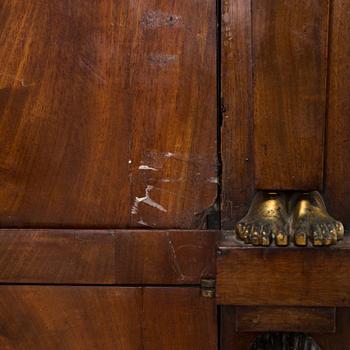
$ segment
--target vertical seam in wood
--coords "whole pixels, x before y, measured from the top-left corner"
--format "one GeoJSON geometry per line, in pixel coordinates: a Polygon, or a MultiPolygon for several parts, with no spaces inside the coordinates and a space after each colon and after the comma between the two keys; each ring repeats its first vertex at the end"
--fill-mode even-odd
{"type": "MultiPolygon", "coordinates": [[[[216,0],[216,29],[217,33],[216,38],[216,52],[217,90],[217,151],[216,149],[217,157],[217,172],[218,184],[217,189],[218,221],[218,228],[221,229],[222,225],[221,221],[222,207],[221,209],[222,195],[222,151],[222,137],[221,137],[223,121],[222,110],[222,97],[223,99],[222,90],[222,41],[222,7],[221,0],[216,0]]],[[[207,228],[211,228],[208,224],[207,228]]]]}
{"type": "Polygon", "coordinates": [[[144,287],[141,287],[141,301],[140,320],[140,324],[141,330],[140,328],[141,342],[141,350],[144,350],[145,348],[145,339],[144,335],[145,335],[144,329],[145,325],[144,316],[145,315],[144,308],[144,287]]]}
{"type": "Polygon", "coordinates": [[[252,194],[254,194],[256,187],[255,157],[254,142],[254,54],[253,35],[254,31],[253,30],[253,0],[250,0],[250,31],[249,35],[250,39],[250,47],[249,78],[249,93],[248,91],[249,101],[248,113],[249,121],[249,135],[248,139],[249,145],[248,143],[249,154],[252,159],[251,163],[252,177],[251,179],[252,183],[252,194]]]}
{"type": "Polygon", "coordinates": [[[333,0],[328,0],[328,20],[327,41],[326,45],[327,49],[326,72],[326,80],[325,85],[326,83],[325,94],[325,117],[323,139],[323,162],[322,185],[322,191],[325,192],[327,185],[327,159],[328,151],[327,153],[328,147],[327,149],[328,143],[328,133],[327,133],[329,122],[329,110],[330,88],[330,83],[331,61],[331,46],[333,19],[333,0]]]}

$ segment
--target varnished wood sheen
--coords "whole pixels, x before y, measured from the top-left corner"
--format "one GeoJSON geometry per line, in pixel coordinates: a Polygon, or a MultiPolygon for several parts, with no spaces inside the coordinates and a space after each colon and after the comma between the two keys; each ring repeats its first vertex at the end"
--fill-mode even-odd
{"type": "Polygon", "coordinates": [[[114,230],[9,230],[2,229],[0,233],[0,282],[5,283],[83,284],[200,284],[201,278],[215,277],[215,245],[218,233],[214,231],[148,231],[114,230]]]}
{"type": "Polygon", "coordinates": [[[216,253],[215,249],[218,233],[214,231],[158,231],[151,232],[147,231],[116,231],[115,235],[116,243],[116,267],[116,283],[121,284],[200,284],[201,279],[210,277],[215,279],[216,273],[216,253]]]}
{"type": "Polygon", "coordinates": [[[216,37],[215,0],[186,0],[166,1],[146,0],[137,2],[108,0],[86,2],[82,0],[40,1],[3,0],[0,4],[0,223],[2,227],[72,227],[76,228],[117,227],[188,228],[204,226],[206,209],[216,200],[216,37]]]}
{"type": "Polygon", "coordinates": [[[222,350],[248,350],[253,343],[256,337],[260,333],[253,333],[249,332],[241,333],[237,332],[236,327],[236,308],[233,306],[224,306],[220,307],[221,311],[220,313],[221,317],[221,335],[220,342],[222,350]]]}
{"type": "Polygon", "coordinates": [[[311,332],[326,333],[330,333],[335,332],[336,325],[335,320],[336,313],[335,308],[317,308],[295,307],[264,307],[259,306],[255,307],[236,307],[236,330],[239,332],[269,332],[273,331],[284,332],[302,332],[307,333],[311,332]]]}
{"type": "Polygon", "coordinates": [[[275,247],[267,248],[259,248],[247,246],[234,240],[219,243],[220,255],[217,260],[217,299],[219,304],[248,305],[274,305],[324,307],[333,306],[350,306],[350,239],[348,235],[345,240],[334,247],[316,248],[279,248],[275,247]]]}
{"type": "Polygon", "coordinates": [[[150,349],[154,350],[163,349],[186,350],[217,350],[217,324],[215,299],[205,298],[200,295],[200,291],[196,288],[145,288],[143,298],[144,306],[143,310],[144,318],[143,328],[145,336],[143,345],[146,350],[150,349]]]}
{"type": "Polygon", "coordinates": [[[350,93],[349,95],[350,69],[349,61],[350,53],[350,23],[349,19],[350,7],[350,2],[343,0],[332,0],[330,40],[329,92],[327,123],[326,173],[325,184],[325,197],[331,213],[349,227],[350,223],[350,178],[349,174],[350,152],[350,93]]]}
{"type": "Polygon", "coordinates": [[[222,121],[221,136],[222,142],[221,146],[222,162],[222,228],[227,229],[232,229],[234,224],[245,215],[253,195],[254,185],[254,173],[252,147],[252,75],[251,46],[251,2],[244,0],[224,0],[222,8],[222,55],[221,60],[222,78],[222,121]]]}
{"type": "MultiPolygon", "coordinates": [[[[221,307],[221,323],[222,327],[221,338],[221,350],[248,350],[256,338],[263,333],[255,332],[238,332],[236,329],[236,308],[232,306],[221,307]]],[[[321,347],[322,350],[348,350],[350,342],[348,329],[350,312],[349,309],[341,308],[337,310],[336,321],[337,325],[337,329],[336,333],[309,333],[313,338],[321,347]]]]}
{"type": "Polygon", "coordinates": [[[43,283],[54,284],[58,283],[73,284],[115,284],[115,239],[112,231],[46,230],[2,230],[0,232],[0,283],[43,283]]]}
{"type": "Polygon", "coordinates": [[[131,288],[95,287],[6,286],[1,286],[0,291],[0,326],[1,330],[0,349],[60,350],[64,349],[75,350],[137,350],[141,349],[212,350],[216,350],[216,316],[214,299],[201,298],[198,288],[131,288]]]}
{"type": "Polygon", "coordinates": [[[136,350],[142,348],[142,330],[141,326],[142,318],[142,289],[138,288],[69,287],[11,286],[0,286],[0,325],[1,329],[0,348],[5,350],[89,350],[93,349],[108,350],[136,350]]]}
{"type": "Polygon", "coordinates": [[[336,332],[332,334],[327,334],[313,333],[311,334],[320,346],[322,350],[349,350],[350,346],[350,334],[349,330],[350,320],[350,308],[337,308],[336,323],[336,332]]]}
{"type": "Polygon", "coordinates": [[[257,189],[292,190],[321,190],[323,185],[323,157],[326,102],[327,45],[329,16],[328,0],[309,0],[305,1],[293,0],[252,0],[253,62],[253,81],[255,176],[255,181],[257,189]]]}

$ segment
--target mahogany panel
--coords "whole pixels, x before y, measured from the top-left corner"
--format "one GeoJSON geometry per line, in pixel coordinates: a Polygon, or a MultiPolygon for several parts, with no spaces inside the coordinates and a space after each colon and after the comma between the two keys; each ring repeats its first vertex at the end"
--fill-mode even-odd
{"type": "Polygon", "coordinates": [[[130,132],[131,215],[130,222],[132,226],[156,228],[204,228],[206,224],[206,212],[215,204],[218,184],[216,155],[217,149],[216,44],[216,0],[180,0],[172,1],[147,0],[137,2],[138,11],[141,15],[140,30],[135,31],[134,48],[129,64],[132,68],[130,80],[134,93],[132,97],[133,101],[129,114],[133,115],[130,132]]]}
{"type": "Polygon", "coordinates": [[[273,305],[322,307],[335,306],[350,306],[350,239],[347,235],[345,240],[336,246],[325,248],[298,248],[294,247],[286,248],[258,248],[245,245],[233,239],[219,244],[219,255],[217,261],[217,300],[219,304],[245,305],[256,306],[273,305]]]}
{"type": "Polygon", "coordinates": [[[312,333],[312,336],[320,346],[322,350],[349,350],[350,340],[349,324],[350,324],[350,308],[337,308],[336,323],[336,332],[332,334],[328,334],[312,333]]]}
{"type": "Polygon", "coordinates": [[[116,282],[119,284],[200,284],[201,279],[209,277],[215,278],[216,272],[216,241],[218,237],[218,232],[214,231],[156,231],[152,232],[146,231],[116,231],[115,235],[116,243],[116,282]]]}
{"type": "Polygon", "coordinates": [[[105,231],[52,230],[9,230],[1,229],[0,234],[0,283],[41,283],[54,284],[58,283],[73,284],[115,284],[115,240],[112,232],[105,231]]]}
{"type": "Polygon", "coordinates": [[[23,349],[48,350],[75,349],[84,350],[97,349],[106,350],[119,349],[123,350],[156,349],[193,350],[198,349],[215,350],[217,341],[215,300],[201,297],[199,288],[136,288],[90,287],[36,286],[0,286],[0,326],[1,330],[0,343],[1,349],[23,349]]]}
{"type": "Polygon", "coordinates": [[[220,306],[220,342],[221,346],[220,349],[225,350],[245,350],[250,349],[259,333],[255,333],[249,332],[241,333],[237,332],[236,327],[236,308],[233,306],[220,306]]]}
{"type": "Polygon", "coordinates": [[[251,1],[241,0],[226,0],[222,2],[221,67],[222,107],[221,147],[222,167],[222,211],[221,216],[223,229],[231,229],[235,223],[245,215],[253,195],[254,185],[254,170],[252,146],[252,79],[251,38],[251,1]]]}
{"type": "Polygon", "coordinates": [[[62,349],[81,350],[101,349],[106,350],[118,349],[123,350],[136,350],[142,348],[142,290],[138,288],[69,287],[35,286],[0,286],[0,326],[1,330],[0,347],[5,350],[28,350],[58,350],[62,349]]]}
{"type": "Polygon", "coordinates": [[[201,297],[199,288],[145,288],[143,300],[144,304],[143,310],[144,318],[143,329],[144,335],[144,349],[149,350],[167,349],[182,350],[217,350],[217,329],[216,306],[215,299],[201,297]]]}
{"type": "Polygon", "coordinates": [[[326,201],[331,213],[348,227],[350,223],[350,178],[348,165],[350,161],[350,103],[349,92],[350,70],[349,60],[350,54],[350,24],[349,19],[350,5],[349,1],[337,0],[332,1],[330,43],[329,90],[328,111],[327,126],[325,194],[326,201]]]}
{"type": "Polygon", "coordinates": [[[255,182],[257,189],[292,190],[321,190],[323,186],[324,135],[326,106],[327,48],[329,17],[329,0],[310,0],[306,1],[292,0],[252,0],[253,64],[254,130],[255,182]]]}
{"type": "Polygon", "coordinates": [[[0,179],[0,223],[2,227],[85,228],[137,227],[170,228],[190,228],[204,226],[207,209],[215,202],[217,189],[216,165],[216,4],[213,0],[138,1],[91,0],[88,5],[84,0],[41,1],[3,0],[0,5],[0,179]]]}
{"type": "Polygon", "coordinates": [[[335,308],[317,308],[295,307],[286,307],[282,306],[278,307],[273,307],[254,306],[250,307],[236,307],[236,330],[239,332],[269,332],[273,331],[284,332],[300,332],[307,333],[311,332],[328,333],[334,333],[336,325],[336,312],[335,308]]]}
{"type": "Polygon", "coordinates": [[[101,230],[67,230],[1,229],[0,234],[0,283],[34,283],[59,284],[200,284],[201,278],[215,277],[216,267],[216,254],[215,249],[218,232],[214,231],[165,231],[101,230]]]}

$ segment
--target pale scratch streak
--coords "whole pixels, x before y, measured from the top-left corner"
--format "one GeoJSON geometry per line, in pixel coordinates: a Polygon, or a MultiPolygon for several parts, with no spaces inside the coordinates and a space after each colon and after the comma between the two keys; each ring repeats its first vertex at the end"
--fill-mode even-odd
{"type": "Polygon", "coordinates": [[[3,73],[0,73],[0,76],[2,76],[12,79],[16,82],[19,82],[20,83],[22,87],[30,87],[35,85],[34,83],[28,84],[24,79],[20,79],[18,78],[14,75],[7,74],[3,73]]]}
{"type": "Polygon", "coordinates": [[[140,165],[138,169],[141,170],[145,170],[158,171],[158,169],[151,167],[147,165],[140,165]]]}
{"type": "Polygon", "coordinates": [[[134,215],[138,213],[139,204],[142,203],[146,204],[159,210],[163,212],[167,212],[167,209],[166,209],[161,205],[153,200],[150,196],[150,192],[153,190],[154,186],[148,185],[145,190],[145,196],[143,197],[136,197],[131,212],[134,215]]]}
{"type": "Polygon", "coordinates": [[[179,276],[181,281],[185,279],[185,275],[183,274],[179,264],[177,258],[176,252],[171,238],[169,232],[166,233],[168,240],[169,247],[172,257],[172,259],[174,270],[179,276]]]}

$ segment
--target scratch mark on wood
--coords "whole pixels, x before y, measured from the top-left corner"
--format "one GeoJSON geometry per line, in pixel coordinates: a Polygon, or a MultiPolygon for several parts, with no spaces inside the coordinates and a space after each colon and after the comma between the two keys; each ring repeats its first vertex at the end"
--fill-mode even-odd
{"type": "Polygon", "coordinates": [[[210,177],[208,181],[208,182],[216,184],[219,184],[219,179],[216,177],[210,177]]]}
{"type": "Polygon", "coordinates": [[[155,29],[161,27],[173,27],[180,24],[182,20],[181,16],[173,15],[164,13],[160,11],[156,11],[150,10],[146,12],[145,13],[141,20],[141,26],[146,29],[155,29]]]}
{"type": "Polygon", "coordinates": [[[156,202],[152,199],[151,198],[149,194],[154,188],[154,186],[148,185],[145,190],[145,196],[143,197],[136,197],[131,212],[134,216],[135,215],[138,213],[139,205],[141,203],[143,203],[155,208],[163,212],[167,212],[167,209],[166,209],[161,205],[156,202]]]}
{"type": "Polygon", "coordinates": [[[167,232],[166,235],[168,239],[168,241],[170,252],[172,256],[172,265],[174,268],[174,273],[175,271],[178,275],[180,280],[185,280],[185,275],[183,274],[177,259],[176,251],[175,249],[171,238],[169,232],[167,232]]]}
{"type": "Polygon", "coordinates": [[[35,85],[35,83],[29,83],[25,82],[25,80],[21,78],[21,79],[18,78],[14,75],[2,73],[0,73],[0,76],[2,76],[6,78],[12,79],[14,82],[18,82],[23,87],[30,87],[35,85]]]}
{"type": "Polygon", "coordinates": [[[143,218],[139,218],[141,219],[138,221],[139,224],[147,227],[152,227],[144,221],[143,218]]]}
{"type": "Polygon", "coordinates": [[[171,63],[176,61],[177,57],[176,55],[163,54],[159,54],[151,53],[148,57],[148,59],[151,64],[156,65],[162,68],[166,67],[167,66],[171,63]]]}
{"type": "Polygon", "coordinates": [[[153,167],[151,167],[147,165],[140,165],[138,169],[141,170],[148,170],[153,171],[157,171],[159,170],[153,167]]]}

